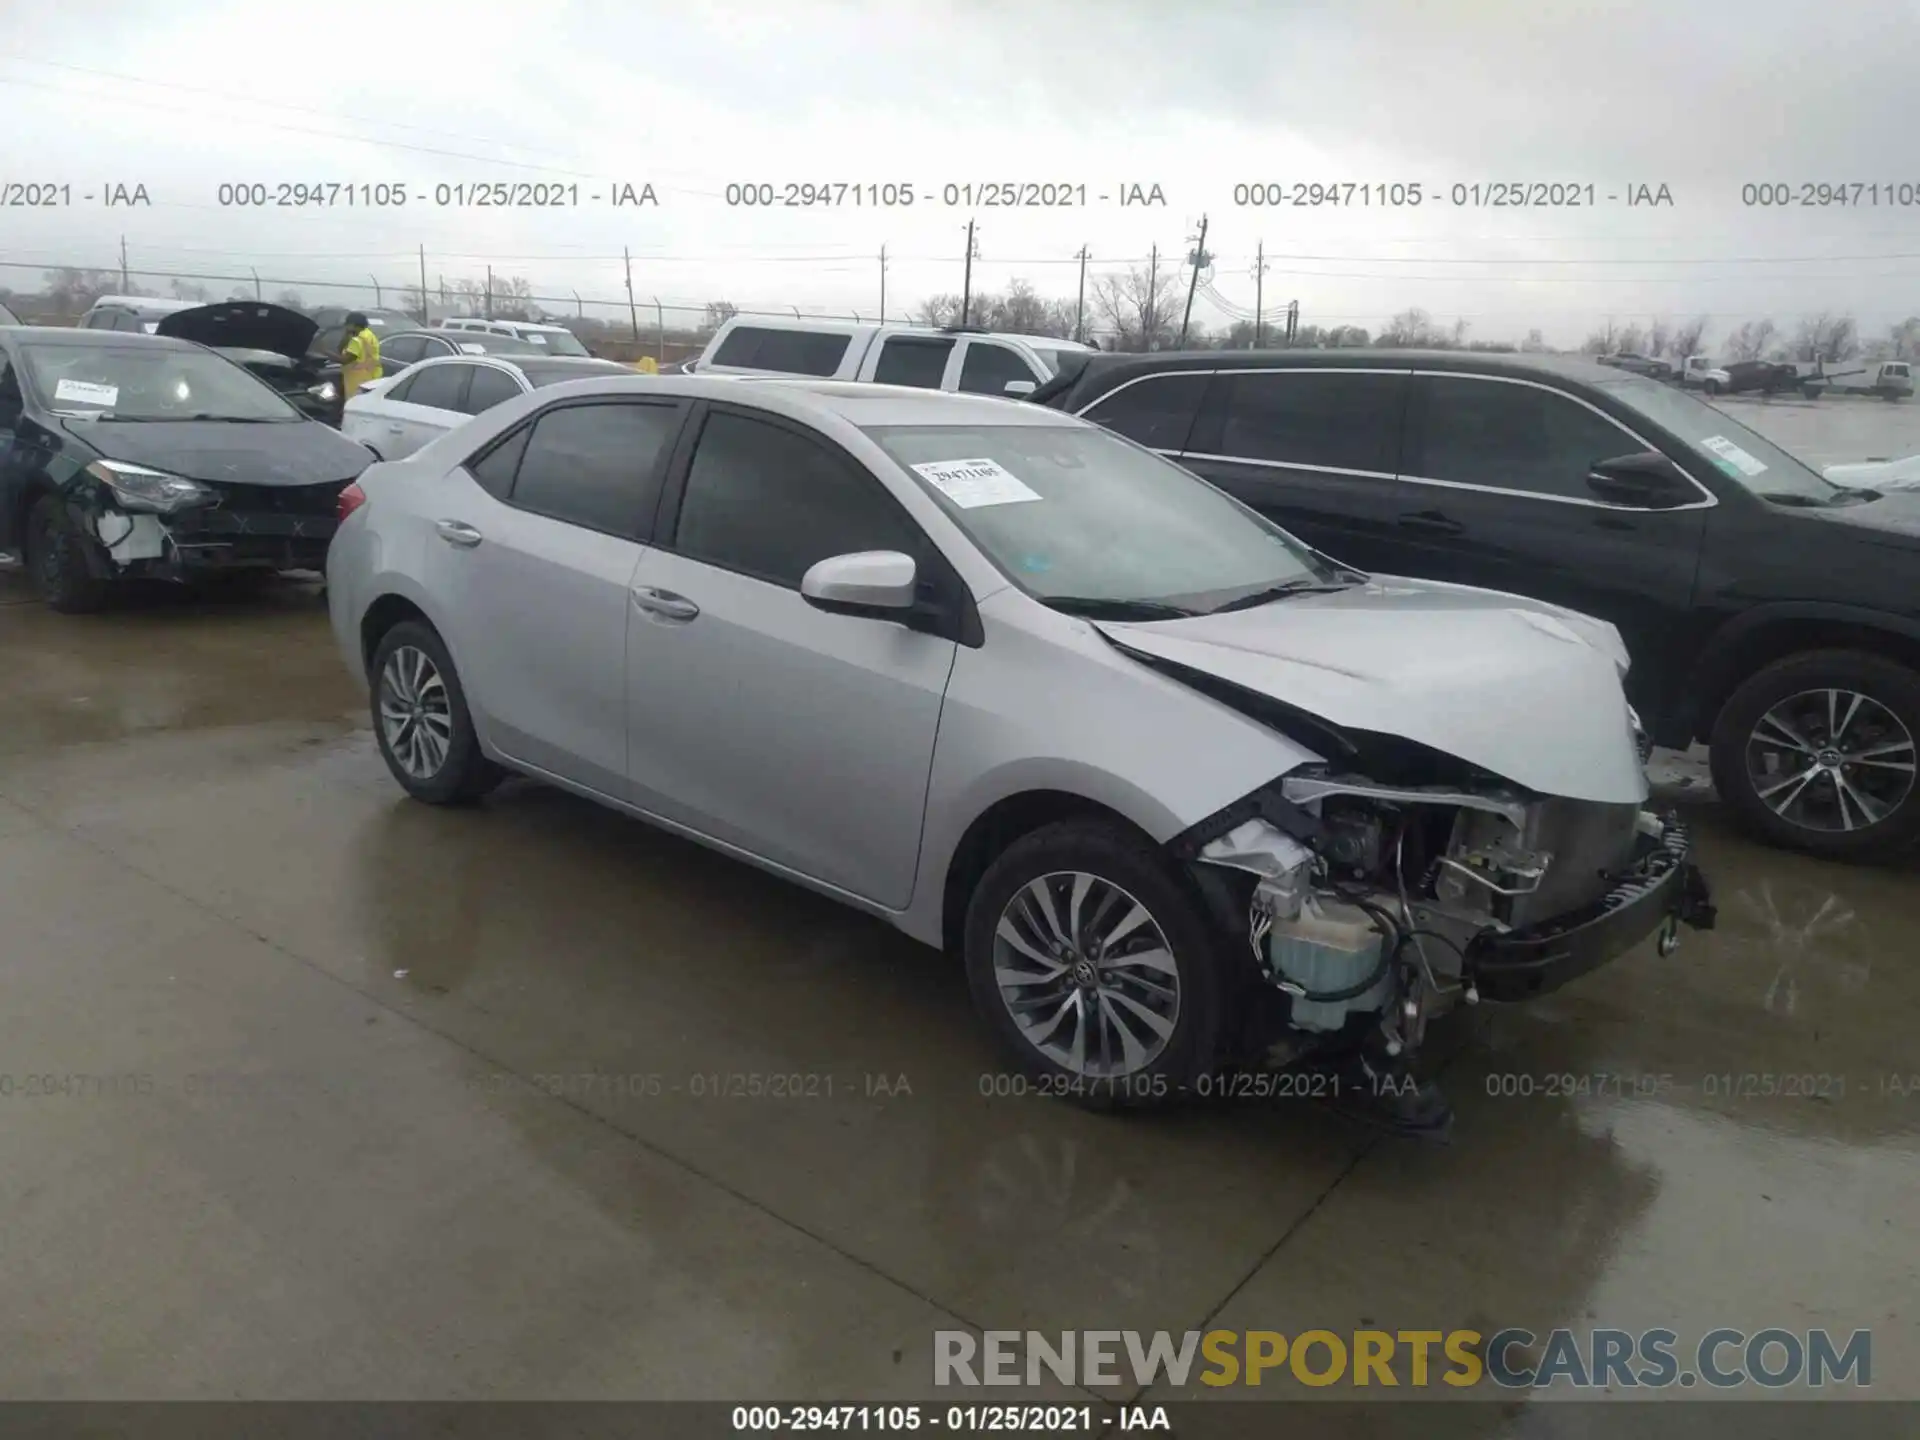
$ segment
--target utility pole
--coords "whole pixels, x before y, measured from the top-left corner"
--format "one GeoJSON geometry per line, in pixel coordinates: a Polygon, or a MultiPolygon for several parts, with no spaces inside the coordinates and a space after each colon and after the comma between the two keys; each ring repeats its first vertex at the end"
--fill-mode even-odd
{"type": "Polygon", "coordinates": [[[1157,294],[1157,270],[1158,256],[1156,243],[1150,251],[1150,265],[1149,284],[1144,306],[1142,343],[1145,350],[1154,350],[1157,325],[1157,318],[1155,314],[1157,294]]]}
{"type": "Polygon", "coordinates": [[[1189,261],[1191,266],[1190,285],[1179,336],[1179,347],[1184,349],[1189,331],[1190,318],[1197,287],[1198,278],[1203,268],[1210,264],[1212,257],[1204,250],[1208,223],[1207,217],[1203,213],[1194,250],[1190,252],[1189,261]]]}
{"type": "Polygon", "coordinates": [[[623,257],[625,265],[625,281],[626,291],[629,302],[631,337],[636,343],[640,339],[637,321],[637,310],[635,303],[631,275],[631,264],[630,249],[623,246],[623,257]]]}
{"type": "Polygon", "coordinates": [[[128,267],[126,241],[124,235],[120,238],[120,266],[122,274],[122,294],[131,294],[130,281],[128,267]]]}
{"type": "Polygon", "coordinates": [[[879,254],[879,320],[880,324],[885,324],[885,309],[887,262],[886,245],[882,244],[879,254]]]}
{"type": "Polygon", "coordinates": [[[964,327],[968,322],[970,312],[971,266],[976,253],[975,232],[975,221],[969,220],[967,228],[967,243],[963,281],[963,298],[959,324],[964,327]]]}
{"type": "Polygon", "coordinates": [[[1285,342],[1286,348],[1292,348],[1297,337],[1299,313],[1299,303],[1297,299],[1290,301],[1286,313],[1285,342]]]}
{"type": "Polygon", "coordinates": [[[424,257],[424,244],[419,246],[419,260],[421,311],[421,322],[423,326],[430,324],[430,305],[424,257]]]}
{"type": "Polygon", "coordinates": [[[1084,243],[1077,257],[1079,261],[1079,279],[1074,336],[1076,343],[1084,343],[1084,311],[1086,276],[1086,268],[1089,258],[1089,247],[1084,243]]]}
{"type": "Polygon", "coordinates": [[[1256,311],[1254,336],[1252,348],[1257,350],[1262,347],[1263,333],[1263,288],[1264,276],[1269,268],[1264,260],[1264,242],[1260,241],[1257,247],[1256,260],[1252,275],[1256,282],[1256,311]]]}
{"type": "Polygon", "coordinates": [[[376,308],[384,308],[383,295],[383,291],[381,285],[376,276],[370,274],[370,279],[373,283],[376,294],[376,308]]]}
{"type": "Polygon", "coordinates": [[[486,272],[486,285],[483,309],[484,317],[492,319],[493,279],[493,272],[489,263],[486,272]]]}
{"type": "Polygon", "coordinates": [[[263,298],[261,282],[256,267],[249,267],[253,276],[256,293],[256,300],[262,300],[263,298]]]}

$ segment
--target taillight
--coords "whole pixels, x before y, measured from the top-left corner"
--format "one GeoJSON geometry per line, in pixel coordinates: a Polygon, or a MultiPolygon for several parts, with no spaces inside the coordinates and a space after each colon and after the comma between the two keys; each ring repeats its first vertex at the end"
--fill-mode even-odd
{"type": "Polygon", "coordinates": [[[336,516],[338,521],[344,522],[350,514],[366,502],[367,497],[362,488],[356,482],[347,484],[339,494],[337,499],[336,516]]]}

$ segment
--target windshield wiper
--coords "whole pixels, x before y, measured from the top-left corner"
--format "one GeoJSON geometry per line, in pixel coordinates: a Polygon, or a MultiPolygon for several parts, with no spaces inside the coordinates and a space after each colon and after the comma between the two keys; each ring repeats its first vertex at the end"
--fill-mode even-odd
{"type": "Polygon", "coordinates": [[[1054,596],[1043,599],[1047,606],[1063,613],[1085,618],[1118,621],[1147,621],[1189,618],[1200,612],[1163,602],[1095,597],[1054,596]]]}
{"type": "Polygon", "coordinates": [[[1215,614],[1256,608],[1271,602],[1301,594],[1322,593],[1336,593],[1353,587],[1351,583],[1327,583],[1309,579],[1296,579],[1271,586],[1240,596],[1216,606],[1207,613],[1215,614]]]}

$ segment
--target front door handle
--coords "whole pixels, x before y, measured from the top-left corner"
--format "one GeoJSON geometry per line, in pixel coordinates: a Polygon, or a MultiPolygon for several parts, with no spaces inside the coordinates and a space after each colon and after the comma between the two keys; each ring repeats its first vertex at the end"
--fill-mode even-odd
{"type": "Polygon", "coordinates": [[[662,619],[683,622],[696,618],[700,612],[697,604],[681,595],[652,587],[636,587],[632,592],[633,602],[640,610],[662,619]]]}
{"type": "Polygon", "coordinates": [[[1465,527],[1459,522],[1437,511],[1405,512],[1397,519],[1400,528],[1436,535],[1457,536],[1464,533],[1465,527]]]}
{"type": "Polygon", "coordinates": [[[436,523],[436,529],[441,538],[451,544],[464,548],[472,548],[479,545],[483,538],[480,532],[473,527],[462,522],[449,519],[442,519],[436,523]]]}
{"type": "Polygon", "coordinates": [[[387,427],[388,433],[392,435],[400,435],[404,433],[404,426],[397,423],[390,423],[387,427]]]}

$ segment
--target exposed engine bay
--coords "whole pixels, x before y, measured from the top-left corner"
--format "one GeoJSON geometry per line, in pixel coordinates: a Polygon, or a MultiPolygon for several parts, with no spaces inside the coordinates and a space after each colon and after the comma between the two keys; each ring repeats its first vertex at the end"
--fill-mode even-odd
{"type": "Polygon", "coordinates": [[[1233,878],[1208,886],[1249,948],[1256,971],[1285,998],[1285,1027],[1309,1050],[1336,1040],[1368,1040],[1386,1057],[1406,1057],[1420,1046],[1430,1021],[1461,1003],[1532,998],[1596,967],[1656,931],[1663,956],[1677,947],[1680,923],[1709,927],[1714,919],[1704,884],[1688,860],[1687,832],[1677,819],[1629,804],[1605,804],[1534,795],[1487,776],[1470,776],[1453,785],[1394,785],[1316,767],[1291,774],[1220,815],[1184,843],[1197,873],[1233,878]]]}

